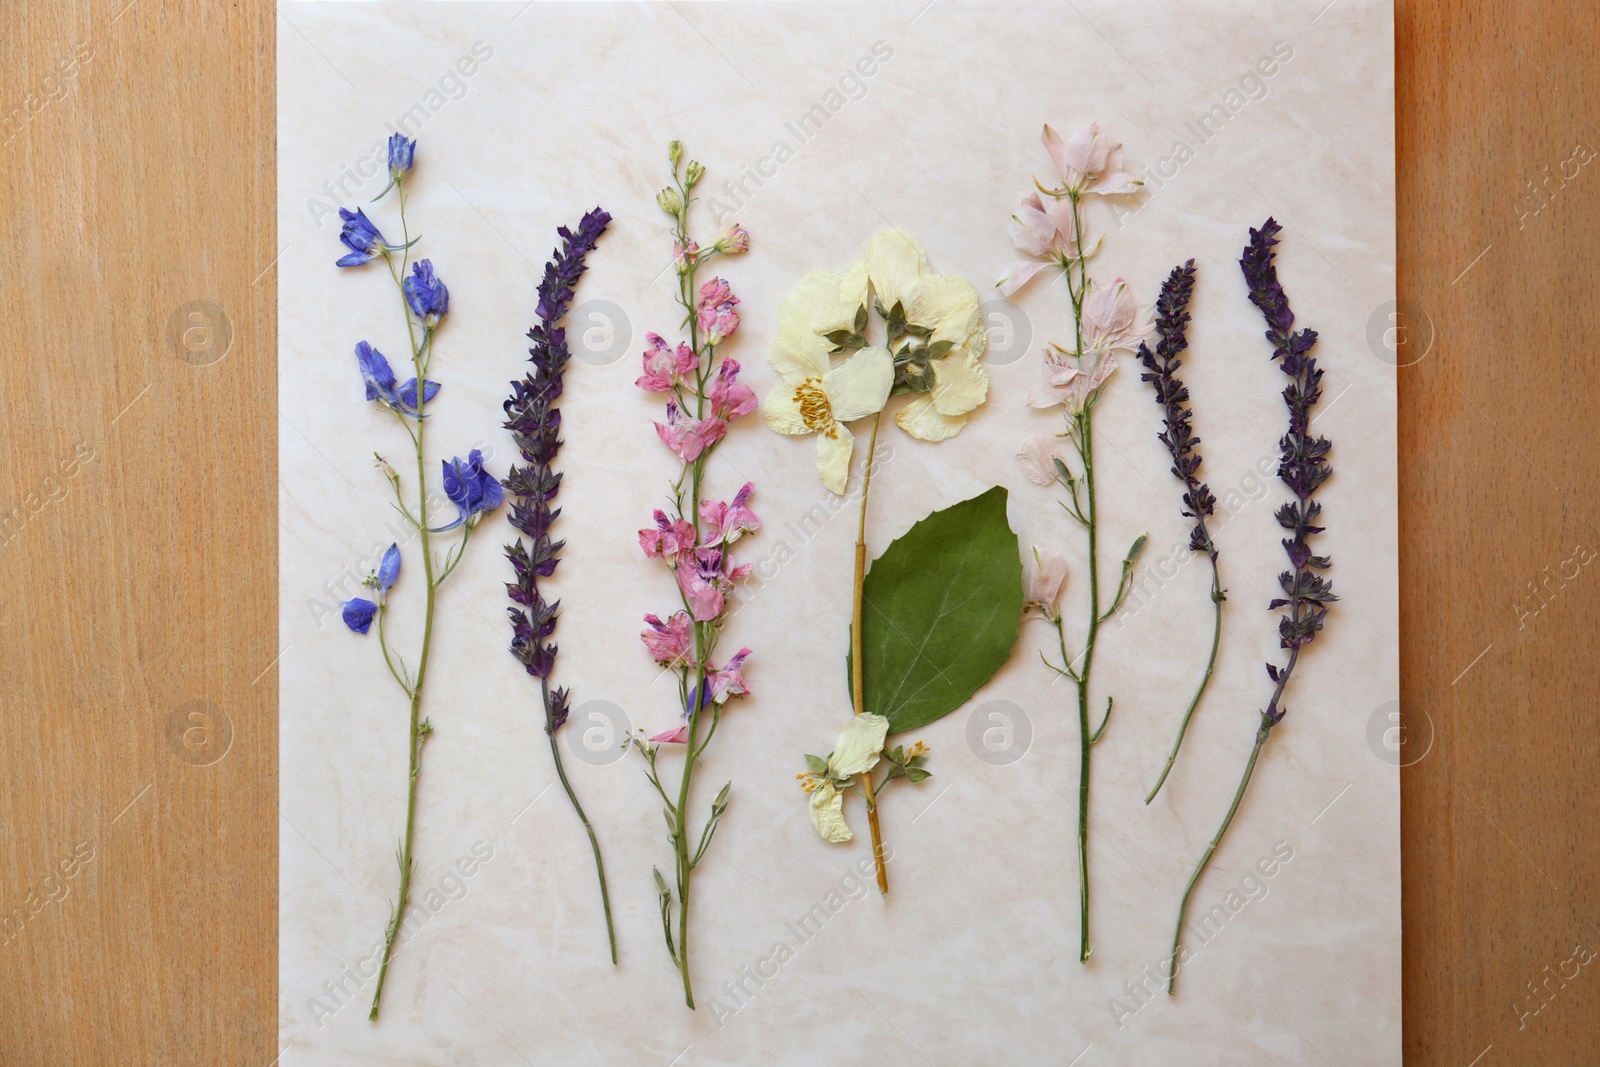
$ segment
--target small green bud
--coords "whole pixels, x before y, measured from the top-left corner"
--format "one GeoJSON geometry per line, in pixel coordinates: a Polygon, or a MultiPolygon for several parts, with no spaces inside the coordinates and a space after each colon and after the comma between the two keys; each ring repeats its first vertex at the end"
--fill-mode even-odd
{"type": "Polygon", "coordinates": [[[669,142],[668,148],[669,160],[673,167],[676,168],[682,156],[682,142],[676,139],[669,142]]]}
{"type": "Polygon", "coordinates": [[[700,179],[704,172],[702,164],[695,160],[691,160],[688,164],[686,170],[686,182],[687,186],[692,188],[700,179]]]}
{"type": "Polygon", "coordinates": [[[668,214],[675,217],[682,211],[682,202],[678,193],[675,189],[668,187],[659,191],[656,198],[659,206],[668,214]]]}

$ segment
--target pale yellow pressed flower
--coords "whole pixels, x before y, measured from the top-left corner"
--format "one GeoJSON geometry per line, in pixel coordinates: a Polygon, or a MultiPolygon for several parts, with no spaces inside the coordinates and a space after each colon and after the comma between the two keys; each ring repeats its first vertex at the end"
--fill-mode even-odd
{"type": "Polygon", "coordinates": [[[849,842],[854,836],[842,814],[843,795],[839,790],[839,786],[847,786],[853,777],[871,771],[879,761],[888,731],[888,719],[870,712],[852,717],[840,734],[833,751],[826,761],[826,772],[801,775],[803,787],[809,795],[810,814],[814,825],[824,840],[835,843],[849,842]]]}
{"type": "Polygon", "coordinates": [[[986,340],[976,292],[963,278],[934,274],[919,243],[906,235],[892,230],[872,238],[864,259],[841,276],[823,271],[809,273],[780,306],[778,335],[768,358],[783,380],[763,403],[763,415],[774,430],[791,435],[817,434],[819,475],[830,492],[844,493],[854,441],[846,423],[881,411],[896,382],[895,354],[883,346],[862,344],[860,315],[873,303],[887,314],[899,307],[905,323],[920,332],[908,340],[927,349],[937,348],[943,355],[928,360],[922,394],[899,412],[895,421],[910,435],[933,442],[958,434],[968,414],[986,399],[988,378],[980,363],[986,340]],[[841,333],[857,336],[852,356],[835,366],[834,354],[842,349],[828,335],[841,333]]]}
{"type": "Polygon", "coordinates": [[[878,234],[868,245],[865,268],[876,299],[886,311],[901,303],[907,323],[930,330],[929,345],[947,341],[951,347],[945,356],[930,363],[934,383],[930,392],[911,402],[896,415],[896,423],[906,432],[924,441],[942,441],[960,432],[969,413],[985,401],[989,380],[980,363],[987,341],[976,291],[963,277],[934,274],[919,243],[897,230],[878,234]]]}
{"type": "Polygon", "coordinates": [[[886,348],[863,347],[837,366],[832,365],[832,346],[825,335],[835,329],[849,329],[866,297],[866,271],[860,264],[842,278],[827,272],[813,272],[780,305],[778,338],[769,352],[769,360],[782,379],[762,403],[762,414],[771,429],[789,435],[817,434],[817,467],[825,487],[837,494],[844,493],[853,447],[853,436],[845,424],[882,410],[894,381],[893,359],[886,348]]]}

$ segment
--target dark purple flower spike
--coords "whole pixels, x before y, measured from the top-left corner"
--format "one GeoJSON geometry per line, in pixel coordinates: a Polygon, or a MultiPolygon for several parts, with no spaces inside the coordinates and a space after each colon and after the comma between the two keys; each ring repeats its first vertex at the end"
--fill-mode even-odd
{"type": "Polygon", "coordinates": [[[577,282],[586,269],[585,260],[612,219],[598,207],[584,216],[575,232],[563,226],[557,231],[563,242],[553,253],[538,289],[537,320],[529,332],[531,368],[523,379],[511,383],[512,393],[504,404],[506,423],[525,465],[511,468],[503,485],[513,498],[507,521],[530,541],[518,540],[504,549],[516,579],[507,584],[512,628],[511,652],[540,684],[548,739],[559,778],[588,835],[599,879],[612,962],[617,963],[616,941],[603,862],[597,837],[564,771],[556,734],[568,718],[569,690],[549,685],[558,647],[549,640],[557,625],[559,603],[545,600],[538,582],[556,572],[564,542],[550,538],[550,530],[561,510],[552,506],[564,476],[554,466],[563,441],[560,437],[561,414],[555,405],[562,395],[565,369],[570,357],[563,325],[577,282]]]}
{"type": "Polygon", "coordinates": [[[1201,440],[1192,433],[1189,391],[1178,375],[1182,353],[1188,348],[1186,329],[1195,276],[1193,259],[1173,269],[1163,284],[1157,300],[1155,328],[1159,340],[1154,351],[1141,341],[1137,355],[1146,369],[1140,380],[1154,384],[1155,399],[1163,412],[1164,428],[1158,439],[1166,446],[1173,460],[1172,473],[1184,486],[1181,514],[1194,520],[1189,546],[1192,551],[1206,553],[1212,567],[1211,598],[1214,610],[1214,626],[1208,663],[1199,686],[1180,723],[1180,727],[1161,774],[1144,801],[1148,804],[1159,793],[1177,758],[1187,730],[1214,673],[1220,643],[1222,602],[1227,599],[1219,581],[1218,552],[1205,521],[1214,513],[1215,497],[1197,474],[1202,461],[1198,448],[1201,440]]]}

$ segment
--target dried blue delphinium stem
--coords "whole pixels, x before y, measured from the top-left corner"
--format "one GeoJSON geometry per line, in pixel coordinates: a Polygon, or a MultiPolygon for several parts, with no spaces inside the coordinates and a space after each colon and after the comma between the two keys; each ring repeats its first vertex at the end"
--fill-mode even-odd
{"type": "Polygon", "coordinates": [[[1330,558],[1311,553],[1310,538],[1324,529],[1316,524],[1322,508],[1313,495],[1330,475],[1328,439],[1310,435],[1310,412],[1320,398],[1321,372],[1310,352],[1318,337],[1313,329],[1292,330],[1294,317],[1276,274],[1274,248],[1281,227],[1271,217],[1258,229],[1254,229],[1240,262],[1253,301],[1267,321],[1266,337],[1272,344],[1281,370],[1292,379],[1283,391],[1290,424],[1280,443],[1279,477],[1295,496],[1275,513],[1278,523],[1292,535],[1282,542],[1292,567],[1278,576],[1284,597],[1270,601],[1269,610],[1283,609],[1279,622],[1280,646],[1289,653],[1284,666],[1269,664],[1265,668],[1275,687],[1260,720],[1244,771],[1224,820],[1208,846],[1187,885],[1179,912],[1168,990],[1172,994],[1181,957],[1181,933],[1190,896],[1228,828],[1248,787],[1257,759],[1273,728],[1284,718],[1287,709],[1281,703],[1302,649],[1321,631],[1329,604],[1337,600],[1329,580],[1320,573],[1330,568],[1330,558]]]}
{"type": "Polygon", "coordinates": [[[427,258],[411,264],[408,252],[413,245],[406,219],[406,179],[414,164],[415,142],[395,133],[388,142],[389,184],[379,198],[393,188],[397,193],[402,242],[392,245],[362,211],[341,209],[341,240],[349,252],[336,262],[339,267],[357,267],[381,258],[400,294],[413,377],[400,384],[386,357],[364,339],[355,346],[366,398],[392,413],[414,446],[417,480],[414,502],[403,496],[401,475],[379,455],[378,465],[394,491],[396,508],[418,537],[426,590],[421,643],[414,672],[390,645],[384,630],[390,591],[400,574],[400,547],[391,545],[368,584],[377,591],[378,602],[356,597],[343,604],[343,619],[351,630],[366,635],[375,619],[384,662],[409,701],[409,764],[405,829],[397,850],[399,885],[397,903],[386,928],[383,953],[369,1018],[376,1021],[389,965],[406,911],[415,867],[412,852],[422,749],[434,727],[420,712],[431,647],[437,591],[459,563],[481,514],[497,507],[504,496],[500,483],[483,469],[481,453],[474,448],[465,460],[457,457],[443,463],[443,490],[459,512],[455,520],[440,528],[428,527],[425,434],[428,423],[426,411],[441,387],[426,377],[433,354],[433,339],[449,309],[449,293],[427,258]],[[434,560],[432,535],[456,529],[463,532],[442,560],[434,560]]]}
{"type": "Polygon", "coordinates": [[[524,379],[513,382],[511,395],[504,405],[506,422],[526,466],[510,469],[504,484],[513,499],[507,521],[532,542],[526,546],[520,538],[504,550],[517,579],[507,585],[513,634],[510,650],[540,684],[547,736],[560,781],[588,835],[597,868],[612,962],[617,963],[616,943],[604,866],[598,839],[566,775],[556,737],[568,716],[569,690],[549,685],[558,646],[548,642],[556,627],[559,602],[547,602],[538,589],[539,579],[554,574],[564,541],[552,541],[549,532],[561,509],[551,507],[564,475],[553,467],[561,446],[559,401],[569,353],[562,324],[577,284],[585,269],[584,261],[612,219],[598,207],[584,216],[575,233],[563,226],[558,231],[563,245],[554,251],[538,289],[537,321],[528,333],[531,369],[524,379]]]}
{"type": "Polygon", "coordinates": [[[1179,377],[1182,353],[1188,348],[1185,330],[1190,317],[1187,309],[1194,289],[1194,260],[1173,269],[1162,286],[1156,305],[1155,329],[1159,339],[1154,352],[1142,341],[1137,354],[1146,369],[1140,380],[1153,383],[1156,400],[1164,412],[1164,431],[1158,436],[1173,458],[1172,474],[1185,485],[1182,515],[1194,520],[1189,546],[1192,552],[1205,552],[1213,569],[1210,594],[1214,609],[1214,628],[1209,656],[1203,677],[1181,721],[1173,746],[1159,777],[1145,799],[1147,805],[1158,794],[1176,760],[1189,724],[1213,676],[1220,644],[1222,604],[1226,597],[1220,582],[1218,552],[1206,522],[1215,507],[1215,497],[1197,474],[1203,458],[1196,449],[1201,440],[1192,434],[1188,390],[1179,377]]]}

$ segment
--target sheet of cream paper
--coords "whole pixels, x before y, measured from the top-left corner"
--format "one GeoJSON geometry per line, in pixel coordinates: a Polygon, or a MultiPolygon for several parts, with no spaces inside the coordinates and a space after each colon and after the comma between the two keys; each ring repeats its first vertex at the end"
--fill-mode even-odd
{"type": "MultiPolygon", "coordinates": [[[[281,901],[279,1005],[283,1064],[546,1064],[1398,1064],[1401,1050],[1399,778],[1387,732],[1398,695],[1395,368],[1381,356],[1395,274],[1391,11],[1382,3],[993,5],[919,0],[898,5],[283,4],[278,33],[281,560],[281,901]],[[716,263],[741,298],[742,327],[725,348],[764,395],[779,302],[808,270],[848,268],[874,233],[896,226],[921,239],[936,270],[967,276],[989,302],[991,395],[960,437],[933,447],[886,428],[868,521],[874,554],[923,515],[1003,483],[1021,544],[1056,548],[1070,560],[1066,616],[1081,631],[1086,592],[1083,536],[1013,459],[1020,440],[1059,423],[1023,406],[1045,342],[1071,335],[1065,286],[1041,278],[1008,303],[992,287],[1013,256],[1005,223],[1037,178],[1054,180],[1038,134],[1047,121],[1066,134],[1096,119],[1149,184],[1136,200],[1090,205],[1097,278],[1126,277],[1145,306],[1172,265],[1194,256],[1199,274],[1186,364],[1229,594],[1220,667],[1172,777],[1155,804],[1142,804],[1203,665],[1211,633],[1207,572],[1191,558],[1151,390],[1130,363],[1114,379],[1096,416],[1105,575],[1139,532],[1150,537],[1130,607],[1103,631],[1094,687],[1117,708],[1094,758],[1091,851],[1094,956],[1077,962],[1076,706],[1039,659],[1051,631],[1028,622],[1008,665],[964,708],[915,734],[933,746],[930,782],[896,786],[883,805],[893,893],[884,901],[861,875],[868,847],[819,841],[794,778],[805,752],[826,752],[850,710],[844,669],[856,502],[831,500],[816,477],[813,445],[742,420],[710,464],[709,490],[727,496],[749,478],[765,527],[737,547],[757,573],[723,647],[750,646],[750,695],[728,713],[697,778],[696,813],[731,779],[732,803],[694,884],[690,939],[700,1010],[689,1012],[662,941],[651,865],[671,869],[659,804],[620,732],[675,723],[675,688],[640,646],[641,615],[674,607],[673,584],[636,546],[675,469],[652,429],[658,403],[633,385],[646,332],[677,329],[667,219],[655,205],[672,137],[707,168],[695,225],[703,243],[735,218],[753,235],[749,254],[716,263]],[[336,206],[366,203],[384,186],[381,144],[398,122],[419,141],[407,202],[413,231],[452,292],[432,374],[444,385],[428,416],[433,462],[480,445],[499,474],[513,459],[500,402],[524,366],[536,282],[560,226],[601,204],[615,216],[580,286],[563,414],[559,681],[575,693],[566,762],[605,847],[622,962],[609,965],[588,842],[555,779],[534,684],[507,653],[505,517],[491,515],[441,596],[425,705],[432,724],[418,802],[416,917],[390,971],[380,1023],[368,1023],[373,953],[391,909],[406,788],[406,709],[372,638],[346,632],[336,609],[396,530],[376,449],[414,485],[409,442],[390,416],[365,402],[351,349],[364,338],[393,355],[405,348],[396,296],[381,266],[339,271],[336,206]],[[1327,373],[1315,429],[1332,439],[1335,475],[1322,494],[1339,603],[1302,666],[1231,834],[1196,893],[1178,996],[1159,987],[1182,885],[1228,805],[1270,687],[1261,664],[1280,657],[1268,604],[1284,560],[1272,511],[1287,495],[1274,476],[1284,386],[1236,265],[1248,226],[1282,220],[1281,277],[1327,373]]],[[[422,569],[412,540],[394,596],[391,636],[414,660],[422,569]]],[[[367,210],[396,233],[393,196],[367,210]]]]}

